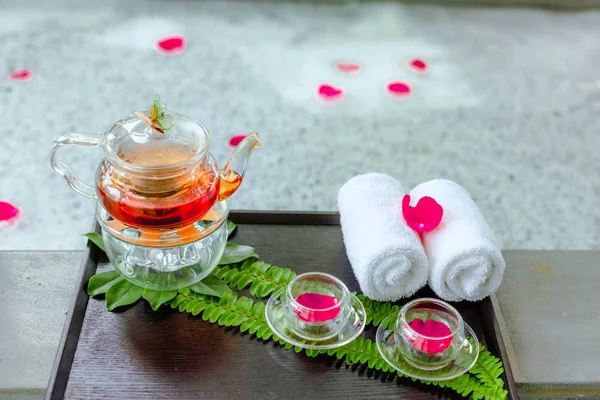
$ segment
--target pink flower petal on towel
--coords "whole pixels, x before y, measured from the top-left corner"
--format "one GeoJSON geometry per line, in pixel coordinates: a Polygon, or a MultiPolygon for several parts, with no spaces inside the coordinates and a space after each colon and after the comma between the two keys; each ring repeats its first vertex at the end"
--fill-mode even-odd
{"type": "Polygon", "coordinates": [[[334,100],[342,96],[343,94],[343,89],[335,87],[335,86],[328,84],[321,84],[318,88],[318,94],[320,98],[327,100],[334,100]]]}
{"type": "Polygon", "coordinates": [[[33,79],[33,71],[32,71],[28,69],[16,69],[9,73],[8,78],[11,80],[15,81],[24,82],[29,81],[33,79]]]}
{"type": "Polygon", "coordinates": [[[158,51],[164,54],[173,55],[181,53],[185,50],[186,44],[186,40],[185,36],[181,35],[172,35],[160,39],[156,42],[156,46],[158,51]]]}
{"type": "Polygon", "coordinates": [[[443,215],[443,209],[441,205],[436,202],[432,197],[425,196],[420,199],[415,207],[410,206],[411,195],[407,194],[403,197],[402,204],[402,213],[408,226],[417,232],[420,233],[431,231],[437,228],[441,222],[443,215]]]}

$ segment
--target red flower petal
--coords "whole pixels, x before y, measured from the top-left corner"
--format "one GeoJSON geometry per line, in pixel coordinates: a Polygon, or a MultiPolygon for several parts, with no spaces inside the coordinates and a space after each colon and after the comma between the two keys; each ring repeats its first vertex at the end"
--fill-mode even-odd
{"type": "Polygon", "coordinates": [[[185,50],[186,44],[186,40],[185,36],[181,35],[171,35],[158,40],[156,44],[158,50],[164,54],[172,55],[181,53],[185,50]]]}
{"type": "Polygon", "coordinates": [[[326,100],[333,100],[338,98],[342,96],[343,94],[343,89],[335,87],[335,86],[327,84],[321,84],[318,89],[318,96],[326,100]]]}
{"type": "Polygon", "coordinates": [[[354,74],[359,72],[361,68],[359,64],[358,63],[346,62],[338,62],[336,65],[337,70],[343,73],[350,74],[354,74]]]}
{"type": "Polygon", "coordinates": [[[410,195],[406,194],[403,198],[402,203],[402,212],[408,226],[419,233],[431,231],[437,228],[441,222],[443,215],[443,208],[432,197],[425,196],[420,199],[415,207],[410,206],[410,195]]]}
{"type": "Polygon", "coordinates": [[[16,221],[20,213],[20,209],[12,204],[4,201],[0,201],[0,226],[9,225],[16,221]]]}
{"type": "Polygon", "coordinates": [[[8,78],[14,81],[20,81],[22,82],[29,81],[34,78],[33,77],[33,73],[31,70],[27,69],[17,69],[9,73],[8,78]]]}
{"type": "Polygon", "coordinates": [[[392,95],[401,96],[409,95],[410,94],[412,90],[409,84],[404,82],[398,81],[393,81],[395,82],[390,82],[387,87],[388,90],[392,95]]]}
{"type": "Polygon", "coordinates": [[[419,71],[424,72],[428,69],[428,65],[427,64],[424,60],[417,58],[416,58],[409,61],[409,66],[414,69],[419,71]]]}
{"type": "Polygon", "coordinates": [[[229,139],[227,143],[228,145],[229,146],[233,148],[237,147],[242,140],[246,138],[247,135],[245,134],[236,134],[229,139]]]}

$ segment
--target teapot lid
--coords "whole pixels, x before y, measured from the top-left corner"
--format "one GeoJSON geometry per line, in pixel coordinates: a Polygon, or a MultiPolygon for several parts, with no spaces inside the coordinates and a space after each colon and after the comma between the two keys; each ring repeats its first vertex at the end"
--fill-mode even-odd
{"type": "Polygon", "coordinates": [[[110,159],[129,169],[175,167],[192,163],[202,158],[207,151],[210,141],[210,135],[204,126],[188,117],[168,110],[158,96],[154,100],[150,109],[139,112],[135,112],[114,124],[106,133],[104,143],[104,150],[110,159]]]}

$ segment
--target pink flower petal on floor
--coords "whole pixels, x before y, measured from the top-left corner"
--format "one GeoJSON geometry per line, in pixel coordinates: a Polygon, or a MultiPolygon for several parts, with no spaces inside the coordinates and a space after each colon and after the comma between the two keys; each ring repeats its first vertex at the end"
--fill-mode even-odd
{"type": "Polygon", "coordinates": [[[27,69],[16,69],[9,73],[8,78],[14,81],[18,81],[23,82],[29,81],[34,78],[33,77],[33,73],[31,70],[27,69]]]}
{"type": "Polygon", "coordinates": [[[390,82],[387,87],[388,91],[393,95],[398,96],[405,96],[411,94],[412,90],[409,84],[404,82],[398,81],[393,81],[395,82],[390,82]]]}
{"type": "Polygon", "coordinates": [[[361,68],[361,67],[358,63],[348,62],[338,62],[336,65],[336,69],[341,72],[347,74],[355,74],[359,72],[361,68]]]}
{"type": "Polygon", "coordinates": [[[428,67],[427,63],[423,60],[418,58],[413,59],[409,61],[409,66],[413,69],[417,70],[421,72],[425,72],[428,68],[428,67]]]}
{"type": "Polygon", "coordinates": [[[159,52],[169,55],[173,55],[182,53],[185,49],[186,45],[186,40],[185,36],[181,35],[171,35],[158,40],[156,43],[156,46],[159,52]]]}
{"type": "Polygon", "coordinates": [[[8,202],[4,201],[0,201],[0,227],[7,226],[11,225],[16,222],[20,214],[20,209],[14,205],[8,202]]]}
{"type": "Polygon", "coordinates": [[[335,87],[335,86],[328,84],[321,84],[318,89],[318,94],[322,99],[329,100],[334,100],[341,97],[343,94],[343,89],[335,87]]]}
{"type": "Polygon", "coordinates": [[[247,136],[247,134],[236,134],[229,139],[227,143],[229,147],[234,148],[238,146],[240,142],[246,138],[247,136]]]}

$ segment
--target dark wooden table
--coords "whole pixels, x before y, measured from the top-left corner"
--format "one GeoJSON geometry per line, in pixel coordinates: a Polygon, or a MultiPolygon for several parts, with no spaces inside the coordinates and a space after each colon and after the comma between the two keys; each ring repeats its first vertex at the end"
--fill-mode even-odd
{"type": "MultiPolygon", "coordinates": [[[[142,302],[121,312],[107,312],[103,299],[89,299],[85,293],[86,282],[97,269],[108,268],[97,249],[89,246],[80,279],[81,288],[74,302],[49,387],[47,398],[92,399],[199,399],[265,399],[280,398],[301,399],[326,398],[429,399],[451,395],[436,388],[356,366],[348,366],[328,356],[309,358],[305,354],[287,350],[271,342],[264,342],[246,334],[241,334],[237,328],[223,328],[187,314],[174,311],[164,306],[157,312],[153,312],[146,302],[142,302]]],[[[233,213],[231,219],[241,225],[230,242],[254,246],[263,260],[272,264],[292,268],[295,272],[321,271],[331,273],[346,282],[350,290],[360,290],[346,256],[336,214],[233,213]]],[[[490,301],[455,304],[482,343],[488,342],[490,349],[497,354],[502,350],[495,339],[494,320],[490,301]]],[[[368,327],[363,335],[373,338],[375,329],[368,327]]],[[[424,288],[416,297],[428,296],[433,294],[424,288]]]]}

